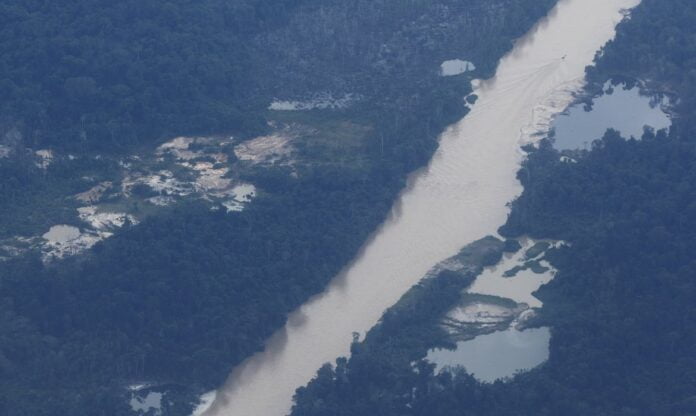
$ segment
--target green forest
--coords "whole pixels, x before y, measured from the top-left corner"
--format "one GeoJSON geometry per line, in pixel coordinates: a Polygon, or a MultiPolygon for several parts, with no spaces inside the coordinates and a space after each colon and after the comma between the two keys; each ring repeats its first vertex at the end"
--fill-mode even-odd
{"type": "Polygon", "coordinates": [[[569,244],[549,252],[548,258],[559,271],[554,280],[536,294],[545,303],[537,324],[553,327],[549,359],[544,365],[508,380],[485,385],[464,371],[435,374],[433,365],[421,360],[414,372],[410,360],[424,356],[423,346],[396,333],[386,340],[372,339],[353,345],[351,358],[323,368],[308,386],[298,390],[293,415],[529,415],[683,416],[696,414],[696,313],[696,265],[692,251],[696,241],[696,143],[694,139],[693,66],[696,5],[688,1],[644,0],[620,26],[616,40],[609,43],[589,70],[589,90],[598,89],[609,79],[619,82],[645,80],[651,92],[672,93],[679,97],[670,133],[647,130],[640,140],[623,138],[614,130],[595,140],[590,149],[573,153],[576,163],[565,162],[547,140],[538,149],[527,148],[529,155],[518,176],[525,190],[512,205],[511,214],[500,232],[507,237],[527,236],[565,240],[569,244]]]}
{"type": "Polygon", "coordinates": [[[22,1],[8,0],[0,5],[0,100],[0,108],[5,122],[20,122],[29,144],[76,150],[118,151],[136,144],[157,141],[174,134],[202,134],[224,131],[247,133],[264,129],[261,113],[265,108],[264,97],[257,94],[250,75],[253,51],[248,47],[250,37],[268,25],[278,24],[299,1],[238,0],[225,2],[220,0],[162,2],[153,0],[116,2],[83,0],[60,3],[43,0],[22,1]]]}
{"type": "Polygon", "coordinates": [[[352,258],[372,231],[384,220],[408,173],[426,163],[435,149],[437,134],[468,111],[462,98],[470,92],[469,76],[444,78],[437,74],[441,60],[461,54],[477,58],[478,76],[491,76],[498,60],[524,32],[551,8],[553,0],[505,0],[501,9],[490,9],[485,1],[412,2],[410,8],[400,8],[397,0],[383,1],[326,2],[215,1],[125,2],[78,1],[63,5],[38,1],[2,3],[0,82],[3,129],[16,126],[21,132],[21,142],[2,143],[16,148],[11,158],[0,158],[0,208],[6,217],[2,232],[19,232],[37,223],[71,222],[69,212],[47,212],[47,202],[80,191],[78,177],[108,175],[115,162],[108,156],[151,147],[174,135],[222,133],[249,137],[266,130],[266,108],[286,78],[269,70],[271,61],[281,68],[293,68],[297,59],[313,51],[319,55],[349,47],[351,63],[334,76],[322,80],[316,67],[293,70],[295,95],[307,88],[333,90],[345,85],[365,96],[359,105],[349,110],[314,111],[313,116],[367,121],[372,127],[361,166],[342,166],[311,147],[303,150],[310,161],[294,178],[283,168],[258,169],[244,176],[263,191],[244,212],[227,214],[196,202],[178,205],[114,235],[83,255],[45,264],[35,251],[0,263],[0,414],[11,416],[64,415],[129,415],[127,384],[144,381],[170,386],[180,394],[165,410],[169,415],[188,415],[199,394],[220,385],[232,367],[262,347],[265,339],[285,323],[286,315],[322,288],[352,258]],[[320,30],[305,39],[291,39],[284,33],[301,33],[309,18],[320,17],[350,32],[329,44],[320,30]],[[72,162],[58,162],[43,171],[21,149],[44,147],[80,155],[72,162]],[[391,61],[373,54],[382,42],[392,41],[391,61]],[[297,42],[298,55],[276,56],[288,43],[297,42]],[[435,22],[467,18],[443,32],[435,22]],[[406,57],[422,56],[409,62],[410,72],[403,70],[406,57]],[[376,23],[374,11],[392,17],[376,23]],[[442,4],[455,6],[444,14],[442,4]]]}
{"type": "Polygon", "coordinates": [[[497,13],[480,0],[464,1],[411,2],[408,7],[395,0],[366,1],[272,0],[135,1],[117,2],[82,0],[61,4],[45,0],[7,0],[0,5],[0,108],[3,124],[19,126],[29,147],[49,147],[84,152],[117,152],[177,135],[231,133],[245,137],[265,131],[264,112],[275,94],[309,95],[320,92],[371,94],[399,108],[395,95],[400,88],[414,86],[414,75],[425,79],[422,62],[432,59],[429,66],[436,66],[445,52],[470,54],[486,73],[493,70],[501,53],[542,14],[554,1],[504,0],[504,13],[497,13]],[[467,18],[450,27],[442,26],[443,9],[447,19],[467,18]],[[495,12],[495,20],[479,25],[469,23],[495,12]],[[336,34],[321,33],[321,27],[333,26],[336,34]]]}

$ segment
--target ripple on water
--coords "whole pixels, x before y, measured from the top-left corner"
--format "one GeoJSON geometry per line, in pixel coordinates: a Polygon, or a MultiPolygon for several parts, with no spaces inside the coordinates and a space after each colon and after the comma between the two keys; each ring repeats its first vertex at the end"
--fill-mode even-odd
{"type": "Polygon", "coordinates": [[[218,390],[218,397],[206,416],[247,415],[280,416],[289,412],[295,390],[309,381],[323,364],[350,353],[352,332],[364,332],[376,324],[386,308],[392,305],[437,263],[455,254],[464,246],[493,232],[505,222],[508,212],[507,204],[522,191],[516,176],[522,156],[518,148],[524,137],[525,127],[535,122],[532,110],[544,103],[547,112],[561,112],[574,99],[567,86],[575,80],[581,79],[596,53],[615,34],[615,26],[623,17],[622,9],[635,6],[639,0],[566,0],[559,2],[553,12],[515,45],[513,51],[500,61],[495,78],[475,84],[478,100],[468,115],[441,136],[439,148],[427,168],[420,171],[409,179],[409,184],[397,201],[389,218],[375,233],[354,261],[327,287],[326,291],[307,302],[288,319],[290,323],[267,341],[265,350],[251,357],[234,369],[227,384],[218,390]]]}

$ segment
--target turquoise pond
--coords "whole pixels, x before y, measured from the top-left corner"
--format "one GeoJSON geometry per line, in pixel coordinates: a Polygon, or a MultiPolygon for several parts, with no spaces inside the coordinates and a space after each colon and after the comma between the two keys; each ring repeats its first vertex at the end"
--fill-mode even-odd
{"type": "Polygon", "coordinates": [[[480,381],[487,382],[492,382],[498,379],[514,376],[518,372],[534,368],[546,361],[549,355],[550,329],[545,327],[520,331],[514,328],[477,337],[472,340],[459,342],[455,350],[439,349],[432,350],[428,353],[427,360],[436,364],[436,371],[451,367],[463,367],[480,381]]]}
{"type": "Polygon", "coordinates": [[[642,95],[637,87],[629,89],[622,85],[614,86],[607,84],[604,88],[604,94],[594,99],[590,112],[582,103],[573,105],[555,119],[552,126],[555,133],[555,139],[554,146],[560,150],[585,149],[595,140],[601,138],[608,128],[616,129],[626,138],[634,137],[640,140],[645,126],[649,126],[657,130],[669,128],[672,124],[669,115],[665,110],[669,101],[663,97],[653,97],[642,95]]]}

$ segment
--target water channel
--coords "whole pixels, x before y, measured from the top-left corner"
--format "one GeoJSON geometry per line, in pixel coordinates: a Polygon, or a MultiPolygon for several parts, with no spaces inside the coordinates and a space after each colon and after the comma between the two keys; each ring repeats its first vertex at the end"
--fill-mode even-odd
{"type": "Polygon", "coordinates": [[[508,211],[506,204],[522,191],[515,174],[523,157],[520,146],[536,137],[533,133],[548,129],[553,116],[565,109],[572,100],[572,93],[582,87],[585,67],[591,64],[596,51],[614,35],[615,26],[623,17],[622,10],[636,5],[639,0],[560,0],[549,16],[538,23],[501,62],[495,77],[474,85],[478,100],[466,117],[443,133],[438,150],[427,167],[412,175],[406,188],[395,204],[388,219],[365,245],[358,257],[329,285],[324,293],[313,298],[290,316],[287,325],[268,340],[265,351],[251,357],[236,368],[205,416],[280,416],[289,413],[295,389],[309,381],[322,364],[348,354],[353,331],[364,333],[376,323],[385,309],[392,305],[436,263],[455,254],[465,245],[494,232],[505,221],[508,211]]]}

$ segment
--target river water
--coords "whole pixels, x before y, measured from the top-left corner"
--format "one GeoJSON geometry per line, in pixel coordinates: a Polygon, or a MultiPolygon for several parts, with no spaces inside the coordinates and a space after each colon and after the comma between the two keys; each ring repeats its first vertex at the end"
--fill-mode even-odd
{"type": "Polygon", "coordinates": [[[522,191],[515,175],[523,156],[519,146],[532,140],[533,133],[548,129],[552,116],[563,110],[572,100],[572,92],[581,88],[585,67],[591,63],[597,50],[613,37],[615,25],[622,19],[621,10],[635,6],[640,0],[560,0],[549,16],[538,23],[501,62],[495,77],[476,85],[475,92],[480,98],[466,117],[443,133],[438,150],[427,167],[413,174],[387,220],[374,234],[354,261],[334,279],[324,293],[313,298],[290,316],[287,325],[268,340],[265,351],[251,357],[235,369],[206,415],[221,416],[280,416],[289,413],[295,389],[307,383],[321,365],[348,354],[353,331],[364,333],[376,323],[385,309],[392,305],[436,263],[455,254],[466,244],[492,233],[505,221],[508,211],[506,204],[522,191]]]}

